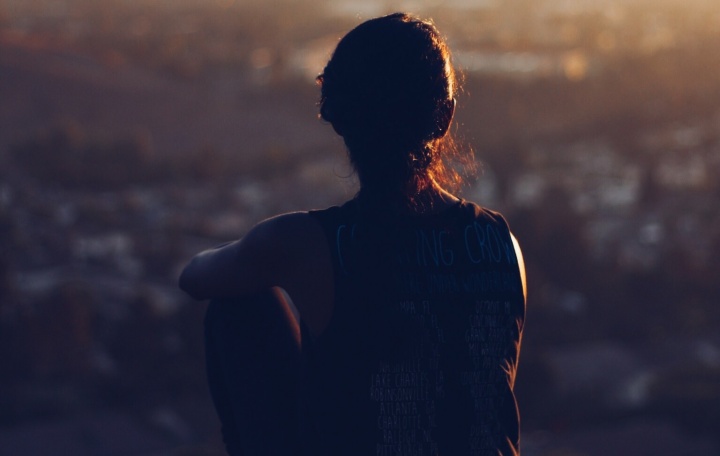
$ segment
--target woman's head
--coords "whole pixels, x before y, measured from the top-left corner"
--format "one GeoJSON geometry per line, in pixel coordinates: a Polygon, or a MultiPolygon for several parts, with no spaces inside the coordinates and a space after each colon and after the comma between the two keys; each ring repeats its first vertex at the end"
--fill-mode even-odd
{"type": "Polygon", "coordinates": [[[453,115],[458,84],[446,43],[432,23],[401,13],[397,13],[364,22],[346,35],[340,42],[318,81],[321,86],[320,114],[344,138],[352,162],[359,176],[363,191],[385,193],[399,190],[411,199],[434,181],[446,186],[457,180],[457,175],[451,172],[444,162],[444,155],[455,150],[447,133],[453,115]]]}

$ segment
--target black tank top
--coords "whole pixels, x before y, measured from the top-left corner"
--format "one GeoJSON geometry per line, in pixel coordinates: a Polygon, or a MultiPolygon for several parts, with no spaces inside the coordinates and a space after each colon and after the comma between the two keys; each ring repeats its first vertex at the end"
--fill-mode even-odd
{"type": "Polygon", "coordinates": [[[362,216],[355,200],[340,206],[310,213],[324,228],[332,254],[335,282],[335,299],[332,320],[323,335],[315,340],[305,334],[303,341],[306,369],[301,416],[306,455],[415,456],[511,455],[519,453],[519,418],[513,389],[525,312],[525,307],[517,259],[507,224],[501,215],[464,201],[438,214],[392,218],[362,216]]]}

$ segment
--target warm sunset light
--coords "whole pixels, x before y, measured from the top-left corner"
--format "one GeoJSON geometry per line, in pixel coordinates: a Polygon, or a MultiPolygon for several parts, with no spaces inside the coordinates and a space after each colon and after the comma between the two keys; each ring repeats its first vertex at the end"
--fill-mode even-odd
{"type": "MultiPolygon", "coordinates": [[[[341,138],[318,115],[318,76],[344,32],[369,18],[404,9],[431,18],[446,37],[461,77],[452,131],[460,146],[474,150],[480,171],[467,179],[460,195],[504,214],[523,249],[528,273],[528,323],[517,384],[527,456],[653,454],[720,454],[717,424],[720,420],[720,291],[717,261],[720,249],[720,2],[713,0],[5,0],[0,2],[0,360],[0,453],[11,447],[13,456],[53,454],[56,435],[67,435],[68,455],[224,454],[205,385],[202,331],[203,308],[176,290],[182,264],[198,250],[243,236],[256,222],[279,212],[330,206],[354,197],[358,187],[341,138]]],[[[441,241],[428,237],[428,252],[437,252],[441,241]]]]}

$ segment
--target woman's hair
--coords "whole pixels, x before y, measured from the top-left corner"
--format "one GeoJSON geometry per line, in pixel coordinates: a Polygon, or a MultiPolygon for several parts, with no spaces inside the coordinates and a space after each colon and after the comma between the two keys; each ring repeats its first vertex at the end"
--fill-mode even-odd
{"type": "Polygon", "coordinates": [[[401,196],[406,205],[417,208],[416,197],[434,181],[442,187],[456,189],[462,179],[450,163],[454,160],[472,164],[471,150],[463,157],[447,132],[453,115],[458,82],[447,45],[432,22],[401,13],[397,13],[366,21],[349,32],[339,43],[323,72],[317,79],[321,87],[320,117],[329,122],[343,138],[361,185],[360,195],[373,199],[401,196]]]}

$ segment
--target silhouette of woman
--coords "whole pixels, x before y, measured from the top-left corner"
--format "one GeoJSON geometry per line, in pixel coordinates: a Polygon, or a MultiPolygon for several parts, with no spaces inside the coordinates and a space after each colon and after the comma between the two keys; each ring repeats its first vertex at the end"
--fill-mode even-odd
{"type": "Polygon", "coordinates": [[[208,380],[230,455],[310,454],[315,455],[510,455],[519,453],[519,417],[513,390],[525,313],[525,274],[520,249],[501,215],[450,194],[461,179],[448,163],[471,159],[454,146],[450,133],[458,84],[446,43],[432,23],[399,12],[362,23],[341,39],[318,81],[321,87],[320,114],[343,139],[360,182],[359,194],[341,206],[321,210],[282,214],[259,223],[240,240],[199,254],[182,270],[179,287],[197,299],[212,299],[206,318],[208,380]]]}

